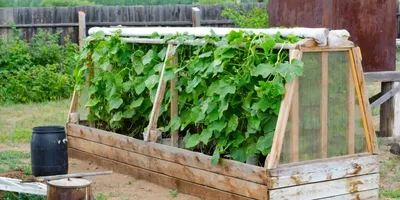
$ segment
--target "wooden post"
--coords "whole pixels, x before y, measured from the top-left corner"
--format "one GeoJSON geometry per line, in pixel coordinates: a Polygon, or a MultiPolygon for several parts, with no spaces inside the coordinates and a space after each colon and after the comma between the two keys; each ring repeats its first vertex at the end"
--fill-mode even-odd
{"type": "MultiPolygon", "coordinates": [[[[295,88],[298,83],[298,77],[296,79],[289,83],[284,87],[286,92],[281,104],[278,118],[273,141],[270,154],[267,157],[265,161],[265,167],[268,169],[272,169],[278,166],[282,149],[285,131],[286,131],[287,122],[289,118],[289,113],[290,111],[295,88]]],[[[300,50],[293,50],[295,49],[289,51],[290,62],[294,58],[301,59],[302,53],[300,50]]]]}
{"type": "MultiPolygon", "coordinates": [[[[72,98],[68,115],[67,123],[79,123],[79,116],[80,118],[78,111],[78,104],[79,96],[78,92],[74,90],[72,98]]],[[[81,49],[83,48],[84,44],[84,40],[86,37],[86,25],[85,16],[86,16],[85,12],[81,11],[78,11],[79,31],[79,45],[81,49]]]]}
{"type": "Polygon", "coordinates": [[[201,13],[199,8],[197,7],[192,7],[192,26],[195,27],[200,27],[201,25],[201,13]]]}
{"type": "MultiPolygon", "coordinates": [[[[300,124],[299,117],[299,81],[296,82],[298,83],[294,85],[294,92],[293,96],[291,112],[290,111],[291,120],[290,141],[290,154],[291,162],[298,162],[299,160],[299,122],[300,124]]],[[[292,51],[292,58],[301,59],[302,57],[302,52],[297,50],[296,51],[292,51]]]]}
{"type": "Polygon", "coordinates": [[[361,63],[362,59],[360,50],[357,46],[357,48],[352,48],[352,51],[349,52],[350,56],[350,63],[352,67],[353,77],[355,81],[357,94],[359,100],[360,108],[362,112],[363,123],[365,131],[365,135],[366,141],[367,151],[376,154],[378,151],[377,143],[372,118],[372,116],[367,95],[366,96],[366,91],[364,83],[364,77],[362,69],[362,65],[361,63]]]}
{"type": "MultiPolygon", "coordinates": [[[[381,105],[380,114],[380,127],[379,136],[382,137],[389,137],[393,136],[394,120],[395,113],[394,110],[394,102],[393,98],[391,98],[381,105]]],[[[382,82],[381,89],[381,93],[384,94],[391,90],[393,86],[393,82],[382,82]]]]}
{"type": "MultiPolygon", "coordinates": [[[[348,154],[354,154],[355,152],[355,87],[354,80],[352,76],[352,69],[350,64],[348,67],[348,92],[347,97],[348,115],[347,134],[348,150],[348,154]]],[[[351,62],[350,58],[349,57],[349,62],[351,62]]]]}
{"type": "Polygon", "coordinates": [[[329,85],[328,76],[328,52],[322,52],[321,55],[321,92],[320,113],[321,132],[320,145],[320,154],[321,158],[327,158],[328,154],[328,83],[329,85]]]}
{"type": "Polygon", "coordinates": [[[147,141],[153,142],[157,142],[159,138],[159,136],[157,133],[157,123],[161,106],[162,104],[165,92],[166,84],[164,80],[164,77],[165,69],[170,61],[174,54],[171,54],[171,51],[174,46],[173,44],[169,44],[167,49],[166,56],[164,62],[163,67],[161,71],[160,78],[155,98],[152,110],[150,116],[149,124],[146,131],[144,135],[144,140],[147,141]]]}
{"type": "MultiPolygon", "coordinates": [[[[171,89],[170,87],[171,95],[172,95],[170,108],[171,110],[171,121],[175,119],[178,115],[178,92],[176,89],[177,76],[175,74],[175,76],[171,81],[171,89]]],[[[178,130],[174,130],[170,132],[171,138],[171,146],[178,147],[179,145],[179,132],[178,130]]],[[[178,55],[176,54],[174,54],[173,58],[173,62],[172,64],[174,65],[178,63],[178,55]]]]}
{"type": "Polygon", "coordinates": [[[78,20],[79,24],[78,22],[79,30],[79,44],[80,48],[83,48],[84,44],[84,40],[86,37],[86,22],[85,18],[86,16],[85,12],[81,11],[78,11],[78,20]]]}
{"type": "MultiPolygon", "coordinates": [[[[396,137],[400,137],[400,93],[399,93],[394,96],[395,115],[394,120],[394,121],[393,136],[396,137]]],[[[400,83],[396,82],[395,84],[394,82],[394,87],[399,87],[400,85],[400,83]]]]}

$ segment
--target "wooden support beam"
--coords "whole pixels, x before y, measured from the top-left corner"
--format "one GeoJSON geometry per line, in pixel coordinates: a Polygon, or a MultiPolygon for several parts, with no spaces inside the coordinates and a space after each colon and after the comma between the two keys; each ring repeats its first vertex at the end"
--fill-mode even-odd
{"type": "Polygon", "coordinates": [[[347,142],[348,154],[350,154],[350,155],[355,153],[355,99],[355,85],[352,73],[352,69],[351,65],[349,65],[347,75],[348,73],[348,82],[347,103],[348,116],[347,129],[347,142]]]}
{"type": "MultiPolygon", "coordinates": [[[[386,102],[381,105],[380,114],[380,137],[390,137],[393,135],[394,121],[394,103],[393,99],[388,99],[386,102]]],[[[381,91],[384,95],[381,97],[383,101],[384,99],[385,94],[387,98],[389,95],[390,97],[390,93],[393,89],[397,92],[398,89],[394,88],[393,87],[393,82],[382,82],[381,89],[381,91]],[[384,93],[389,93],[388,96],[384,93]]],[[[379,101],[377,104],[380,103],[379,101]]]]}
{"type": "Polygon", "coordinates": [[[365,81],[368,82],[400,82],[400,71],[383,71],[381,72],[366,72],[364,73],[365,81]]]}
{"type": "Polygon", "coordinates": [[[321,89],[320,110],[320,122],[321,126],[320,139],[320,158],[327,158],[328,154],[328,89],[329,85],[328,76],[328,52],[322,52],[321,55],[321,89]]]}
{"type": "Polygon", "coordinates": [[[78,18],[79,24],[78,22],[79,28],[79,45],[81,49],[84,45],[84,40],[86,37],[86,22],[85,18],[86,16],[85,12],[81,11],[78,11],[78,18]]]}
{"type": "Polygon", "coordinates": [[[366,141],[367,151],[372,153],[377,154],[378,150],[375,132],[372,119],[372,115],[366,92],[364,81],[364,77],[362,69],[362,58],[360,50],[358,46],[357,48],[353,48],[350,52],[350,63],[352,68],[353,76],[356,84],[356,88],[357,94],[359,101],[365,132],[365,137],[366,141]]]}
{"type": "Polygon", "coordinates": [[[201,12],[199,8],[197,7],[192,7],[192,26],[195,27],[200,27],[201,25],[201,12]]]}
{"type": "Polygon", "coordinates": [[[387,92],[382,95],[372,103],[371,104],[371,109],[372,109],[383,104],[389,100],[391,98],[397,94],[400,90],[400,86],[396,86],[398,87],[395,87],[391,89],[387,92]]]}
{"type": "MultiPolygon", "coordinates": [[[[175,76],[171,81],[170,89],[172,97],[171,100],[170,108],[171,116],[171,121],[175,119],[178,115],[178,92],[175,87],[176,87],[177,78],[178,78],[176,74],[175,76]]],[[[179,145],[179,131],[177,130],[172,130],[170,134],[171,134],[171,146],[178,147],[179,145]]],[[[171,65],[175,65],[178,64],[178,55],[176,54],[174,54],[173,60],[173,64],[171,65]]]]}
{"type": "MultiPolygon", "coordinates": [[[[394,124],[393,133],[393,137],[399,137],[400,135],[400,93],[397,93],[394,98],[395,106],[394,104],[395,110],[394,124]]],[[[396,82],[395,84],[394,82],[394,87],[399,87],[400,85],[400,83],[396,82]]]]}
{"type": "MultiPolygon", "coordinates": [[[[291,112],[290,113],[291,119],[290,140],[290,154],[291,162],[298,162],[299,160],[299,122],[300,124],[299,115],[299,82],[297,79],[297,84],[294,85],[294,92],[293,96],[291,112]]],[[[294,51],[292,51],[292,57],[297,59],[301,59],[302,57],[302,52],[298,50],[294,51]]]]}
{"type": "Polygon", "coordinates": [[[166,53],[166,55],[163,66],[161,71],[160,78],[155,98],[152,110],[150,116],[149,124],[145,133],[144,134],[144,140],[147,141],[153,142],[157,142],[159,136],[156,132],[157,127],[157,123],[159,115],[165,92],[166,86],[164,79],[165,68],[169,65],[174,54],[171,53],[172,49],[174,46],[173,44],[169,44],[166,53]]]}
{"type": "MultiPolygon", "coordinates": [[[[288,119],[289,119],[289,114],[291,107],[295,87],[298,83],[298,78],[297,78],[291,82],[286,84],[285,90],[286,92],[281,104],[278,117],[277,124],[274,135],[273,143],[270,154],[267,157],[265,161],[265,167],[268,169],[272,169],[277,167],[279,163],[285,133],[288,119]]],[[[301,59],[302,53],[300,50],[290,50],[289,53],[290,61],[295,58],[297,59],[301,59]]]]}

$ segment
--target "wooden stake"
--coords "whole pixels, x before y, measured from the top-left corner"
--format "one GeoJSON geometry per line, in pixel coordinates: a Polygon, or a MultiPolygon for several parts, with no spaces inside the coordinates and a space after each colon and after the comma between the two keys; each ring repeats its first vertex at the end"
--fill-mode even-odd
{"type": "Polygon", "coordinates": [[[327,158],[328,154],[328,88],[329,84],[328,77],[328,52],[321,52],[321,92],[320,113],[321,134],[320,143],[320,154],[321,158],[327,158]]]}
{"type": "Polygon", "coordinates": [[[197,7],[192,7],[192,26],[195,27],[200,27],[201,25],[201,13],[199,8],[197,7]]]}
{"type": "Polygon", "coordinates": [[[80,48],[83,48],[84,44],[84,40],[86,37],[86,22],[85,18],[86,16],[85,12],[81,11],[78,11],[78,20],[79,24],[78,22],[79,32],[79,44],[80,48]]]}
{"type": "Polygon", "coordinates": [[[365,93],[364,79],[362,71],[361,61],[361,57],[359,53],[359,48],[352,48],[350,52],[349,50],[351,69],[352,67],[353,76],[356,86],[355,86],[359,102],[363,121],[364,131],[366,142],[367,151],[373,153],[377,153],[375,133],[371,134],[374,130],[373,126],[372,119],[368,119],[368,115],[371,116],[371,112],[369,108],[369,103],[365,93]],[[372,134],[372,139],[371,137],[372,134]]]}
{"type": "MultiPolygon", "coordinates": [[[[299,160],[299,122],[300,124],[299,117],[299,83],[294,85],[294,94],[292,102],[292,106],[290,115],[291,117],[291,121],[290,140],[290,154],[291,162],[298,162],[299,160]]],[[[296,51],[293,51],[293,57],[297,57],[295,58],[300,59],[302,58],[302,52],[298,50],[294,50],[296,51]]]]}
{"type": "Polygon", "coordinates": [[[157,142],[158,138],[158,136],[156,133],[157,123],[161,106],[162,104],[165,92],[166,84],[164,80],[164,77],[165,69],[170,61],[170,60],[174,55],[175,54],[171,54],[171,50],[174,48],[174,44],[169,44],[167,49],[166,56],[164,62],[163,67],[161,71],[160,78],[152,110],[150,117],[149,126],[148,124],[147,130],[144,135],[144,140],[147,141],[153,142],[157,142]]]}
{"type": "MultiPolygon", "coordinates": [[[[268,169],[276,168],[278,166],[282,148],[284,136],[286,129],[287,123],[289,116],[289,111],[290,111],[295,88],[298,83],[298,78],[297,78],[291,82],[286,84],[285,89],[286,92],[281,104],[278,117],[276,129],[275,130],[273,142],[270,154],[267,157],[265,161],[265,167],[268,169]]],[[[290,50],[289,53],[290,61],[294,58],[299,59],[302,54],[299,50],[290,50]]]]}
{"type": "MultiPolygon", "coordinates": [[[[355,152],[355,86],[354,81],[352,75],[352,68],[350,63],[348,71],[348,93],[347,97],[348,115],[347,136],[348,150],[348,154],[354,154],[355,152]]],[[[349,62],[353,62],[350,60],[349,58],[349,62]]]]}
{"type": "MultiPolygon", "coordinates": [[[[175,89],[177,80],[177,76],[175,74],[175,76],[171,81],[171,85],[170,89],[172,97],[171,102],[170,108],[171,112],[171,121],[175,119],[178,115],[178,91],[175,89]]],[[[171,131],[171,146],[178,147],[179,145],[179,131],[177,130],[173,130],[175,131],[171,131]]],[[[173,65],[177,64],[178,62],[178,58],[177,54],[174,54],[173,65]]]]}

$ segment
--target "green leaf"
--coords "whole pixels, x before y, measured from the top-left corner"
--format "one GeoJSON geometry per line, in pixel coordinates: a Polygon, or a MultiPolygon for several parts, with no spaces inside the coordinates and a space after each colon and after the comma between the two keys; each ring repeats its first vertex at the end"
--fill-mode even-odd
{"type": "Polygon", "coordinates": [[[257,142],[256,146],[257,150],[261,151],[261,152],[265,157],[271,150],[273,139],[274,134],[268,134],[265,136],[261,136],[257,141],[257,142]]]}
{"type": "Polygon", "coordinates": [[[199,58],[203,58],[210,57],[211,56],[213,52],[211,51],[204,53],[200,55],[199,54],[199,58]]]}
{"type": "Polygon", "coordinates": [[[181,118],[179,116],[175,116],[174,118],[166,128],[168,130],[169,130],[173,131],[178,130],[181,125],[182,121],[181,123],[181,118]]]}
{"type": "Polygon", "coordinates": [[[285,63],[279,63],[276,68],[276,72],[280,74],[286,81],[286,82],[290,82],[295,79],[296,76],[302,76],[303,74],[303,67],[304,63],[301,61],[293,59],[291,64],[286,61],[285,63]]]}
{"type": "Polygon", "coordinates": [[[271,38],[267,38],[266,40],[265,38],[261,44],[262,49],[263,47],[264,52],[269,52],[276,44],[275,40],[271,38]]]}
{"type": "Polygon", "coordinates": [[[216,148],[213,153],[212,157],[211,158],[212,163],[215,165],[217,165],[219,161],[220,157],[220,153],[218,148],[216,148]]]}
{"type": "Polygon", "coordinates": [[[164,72],[164,82],[167,82],[171,80],[175,77],[175,72],[173,68],[166,68],[164,72]]]}
{"type": "Polygon", "coordinates": [[[112,118],[110,122],[113,123],[114,122],[118,122],[122,119],[123,115],[123,114],[120,110],[119,112],[115,113],[112,118]]]}
{"type": "Polygon", "coordinates": [[[236,130],[238,126],[239,122],[239,118],[234,114],[230,119],[228,123],[227,129],[226,130],[226,134],[230,134],[229,133],[236,130]]]}
{"type": "Polygon", "coordinates": [[[197,76],[193,79],[194,80],[189,81],[187,87],[186,86],[186,91],[187,93],[191,93],[196,86],[201,82],[201,78],[197,76]]]}
{"type": "Polygon", "coordinates": [[[209,141],[212,136],[213,131],[209,129],[203,129],[203,131],[201,132],[199,140],[203,143],[207,145],[209,141]]]}
{"type": "Polygon", "coordinates": [[[153,57],[153,50],[149,50],[146,54],[144,57],[143,55],[142,62],[145,66],[146,65],[150,63],[152,61],[153,57]]]}
{"type": "Polygon", "coordinates": [[[149,77],[145,82],[146,87],[150,90],[157,84],[158,84],[160,76],[159,78],[159,75],[153,75],[149,77]]]}
{"type": "Polygon", "coordinates": [[[143,97],[139,97],[139,98],[135,100],[131,103],[129,107],[132,109],[135,108],[139,107],[142,103],[144,99],[143,97]]]}
{"type": "Polygon", "coordinates": [[[108,59],[107,61],[103,62],[100,66],[101,69],[105,71],[109,70],[110,63],[108,59]]]}
{"type": "Polygon", "coordinates": [[[239,147],[240,144],[246,140],[246,139],[240,132],[236,131],[232,133],[233,137],[235,138],[232,144],[233,147],[239,147]]]}
{"type": "Polygon", "coordinates": [[[100,102],[100,100],[96,98],[92,99],[89,99],[85,105],[85,107],[92,107],[96,105],[100,102]]]}
{"type": "Polygon", "coordinates": [[[166,57],[166,53],[167,49],[165,46],[158,54],[158,56],[163,62],[165,58],[166,57]]]}
{"type": "Polygon", "coordinates": [[[247,158],[246,155],[246,148],[242,147],[240,148],[231,148],[230,150],[232,158],[237,161],[244,162],[245,162],[247,158]]]}
{"type": "Polygon", "coordinates": [[[128,82],[124,82],[122,85],[123,89],[124,92],[128,92],[129,90],[133,88],[134,82],[132,81],[126,81],[128,82]]]}
{"type": "Polygon", "coordinates": [[[248,145],[246,151],[246,157],[248,158],[253,156],[257,154],[258,152],[256,143],[252,143],[248,145]]]}
{"type": "Polygon", "coordinates": [[[274,72],[274,65],[272,64],[259,64],[251,73],[252,76],[257,76],[261,75],[263,78],[267,78],[268,76],[274,72]]]}
{"type": "Polygon", "coordinates": [[[133,82],[134,82],[134,88],[137,95],[139,95],[145,90],[146,86],[146,85],[143,78],[141,76],[140,78],[136,78],[133,82]]]}
{"type": "Polygon", "coordinates": [[[192,148],[199,144],[200,142],[200,135],[198,134],[194,134],[190,136],[185,146],[187,148],[192,148]]]}
{"type": "Polygon", "coordinates": [[[114,109],[116,109],[120,107],[122,105],[123,101],[120,97],[114,97],[114,99],[113,97],[109,103],[109,105],[108,112],[109,112],[114,109]]]}
{"type": "Polygon", "coordinates": [[[196,107],[192,109],[190,113],[190,117],[193,122],[198,122],[204,119],[205,117],[205,113],[203,113],[201,108],[200,107],[196,107]]]}
{"type": "Polygon", "coordinates": [[[221,120],[216,121],[209,125],[208,128],[209,129],[212,131],[214,131],[221,132],[226,126],[227,125],[225,121],[221,119],[221,120]]]}
{"type": "Polygon", "coordinates": [[[123,118],[128,118],[128,119],[133,117],[133,115],[137,112],[133,109],[127,109],[129,110],[125,110],[123,113],[123,118]]]}

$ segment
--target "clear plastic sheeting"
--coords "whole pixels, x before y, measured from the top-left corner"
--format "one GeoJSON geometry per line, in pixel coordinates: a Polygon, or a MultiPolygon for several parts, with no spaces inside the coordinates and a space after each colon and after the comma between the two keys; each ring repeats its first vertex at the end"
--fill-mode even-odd
{"type": "Polygon", "coordinates": [[[349,59],[349,51],[340,51],[332,52],[304,52],[302,59],[304,63],[304,75],[299,78],[299,82],[298,89],[295,93],[292,104],[280,159],[280,164],[335,157],[352,154],[366,152],[364,131],[360,103],[357,96],[349,59]]]}

